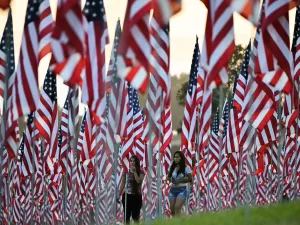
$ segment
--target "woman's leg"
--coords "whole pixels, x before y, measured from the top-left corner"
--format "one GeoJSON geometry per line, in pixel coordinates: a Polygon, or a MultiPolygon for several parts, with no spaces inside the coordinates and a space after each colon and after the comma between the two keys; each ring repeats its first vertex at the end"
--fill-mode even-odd
{"type": "Polygon", "coordinates": [[[131,211],[132,211],[131,207],[133,203],[132,202],[131,195],[127,194],[127,206],[125,211],[125,194],[123,194],[122,199],[123,206],[124,216],[124,221],[126,224],[130,224],[131,211]],[[126,215],[125,213],[126,211],[126,215]]]}
{"type": "Polygon", "coordinates": [[[142,205],[142,195],[135,195],[133,196],[135,201],[134,202],[132,206],[132,218],[135,223],[139,223],[140,217],[140,212],[142,205]]]}
{"type": "Polygon", "coordinates": [[[170,203],[170,207],[172,217],[173,216],[175,216],[175,206],[177,194],[176,190],[171,188],[169,192],[168,196],[170,203]]]}
{"type": "Polygon", "coordinates": [[[176,200],[175,207],[175,215],[178,216],[180,215],[181,211],[182,208],[185,203],[186,200],[181,198],[177,198],[176,200]]]}
{"type": "Polygon", "coordinates": [[[180,192],[177,196],[175,206],[175,215],[178,216],[180,215],[181,211],[182,208],[185,203],[185,202],[187,198],[187,191],[185,188],[184,190],[180,192]]]}

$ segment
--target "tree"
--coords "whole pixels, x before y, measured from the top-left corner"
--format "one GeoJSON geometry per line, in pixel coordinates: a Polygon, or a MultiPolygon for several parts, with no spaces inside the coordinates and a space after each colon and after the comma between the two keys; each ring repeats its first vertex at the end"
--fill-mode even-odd
{"type": "MultiPolygon", "coordinates": [[[[230,101],[231,97],[235,78],[236,74],[238,74],[241,68],[246,50],[242,45],[237,45],[233,54],[229,60],[228,64],[229,78],[228,83],[222,87],[222,90],[224,98],[222,104],[227,96],[230,101]]],[[[181,85],[181,87],[177,92],[176,97],[177,101],[180,106],[185,106],[187,89],[188,87],[188,81],[181,85]]],[[[218,89],[214,89],[213,93],[212,106],[212,112],[214,113],[219,105],[220,96],[220,92],[221,88],[216,88],[218,89]]]]}

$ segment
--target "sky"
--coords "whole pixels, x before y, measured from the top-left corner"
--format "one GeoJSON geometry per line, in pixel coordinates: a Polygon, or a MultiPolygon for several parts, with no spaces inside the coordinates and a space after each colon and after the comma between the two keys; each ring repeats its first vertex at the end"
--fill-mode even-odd
{"type": "MultiPolygon", "coordinates": [[[[200,0],[183,0],[183,7],[182,11],[171,18],[170,25],[170,55],[170,73],[173,75],[179,75],[182,73],[189,73],[192,59],[194,44],[195,46],[196,34],[199,38],[199,45],[202,46],[207,10],[201,2],[200,0]]],[[[106,61],[108,65],[112,46],[114,33],[117,20],[120,18],[122,25],[124,19],[127,2],[127,0],[104,0],[104,2],[108,24],[110,43],[106,47],[106,61]]],[[[14,33],[16,64],[18,61],[19,53],[27,4],[27,0],[12,0],[12,5],[14,33]]],[[[236,44],[247,45],[251,37],[255,36],[255,29],[250,22],[247,21],[240,16],[236,14],[234,16],[235,40],[236,44]]],[[[63,106],[67,93],[67,87],[63,85],[62,81],[59,77],[57,80],[58,86],[58,101],[59,105],[63,106]]],[[[49,64],[50,56],[47,56],[41,63],[39,69],[40,78],[39,82],[41,87],[43,84],[43,80],[45,76],[47,68],[49,64]]],[[[7,15],[7,11],[0,11],[0,36],[1,38],[6,21],[7,15]]],[[[50,0],[53,17],[55,19],[57,0],[50,0]]],[[[83,106],[79,111],[83,112],[83,106]]],[[[86,0],[82,0],[83,4],[86,0]]]]}

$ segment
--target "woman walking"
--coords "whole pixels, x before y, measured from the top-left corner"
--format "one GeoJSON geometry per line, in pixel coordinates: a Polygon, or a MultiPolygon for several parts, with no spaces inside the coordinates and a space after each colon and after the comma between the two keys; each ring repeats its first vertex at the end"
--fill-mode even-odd
{"type": "Polygon", "coordinates": [[[145,175],[143,170],[140,169],[140,161],[138,157],[133,155],[130,159],[130,167],[129,172],[122,175],[122,179],[119,192],[119,196],[123,195],[122,196],[122,200],[124,211],[124,220],[126,224],[130,224],[130,219],[132,216],[133,222],[138,223],[139,222],[140,212],[142,205],[142,197],[141,188],[143,180],[145,175]],[[127,186],[126,191],[122,194],[123,191],[126,183],[126,178],[127,180],[127,186]],[[125,206],[125,195],[127,195],[127,203],[125,206]]]}
{"type": "Polygon", "coordinates": [[[167,179],[171,181],[171,185],[169,193],[170,207],[172,216],[179,216],[181,211],[181,209],[185,202],[188,196],[187,195],[187,183],[193,182],[192,181],[191,169],[187,166],[186,165],[185,158],[184,154],[180,151],[176,151],[174,154],[173,158],[173,162],[170,168],[167,179]]]}

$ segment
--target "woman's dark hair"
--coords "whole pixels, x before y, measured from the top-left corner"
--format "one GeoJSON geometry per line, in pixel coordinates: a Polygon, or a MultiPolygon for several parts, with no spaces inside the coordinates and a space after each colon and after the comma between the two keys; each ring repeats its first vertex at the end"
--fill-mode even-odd
{"type": "MultiPolygon", "coordinates": [[[[175,158],[175,155],[178,154],[180,156],[181,160],[179,162],[179,171],[178,169],[177,174],[178,176],[181,172],[184,176],[185,174],[185,168],[186,166],[185,157],[182,151],[177,151],[173,154],[173,158],[175,158]]],[[[177,165],[175,162],[174,160],[170,168],[168,175],[168,177],[172,177],[172,174],[174,170],[177,165]]]]}
{"type": "MultiPolygon", "coordinates": [[[[138,157],[134,155],[134,156],[131,157],[130,160],[133,159],[134,159],[136,171],[139,177],[141,172],[140,165],[140,161],[138,157]]],[[[132,184],[133,193],[139,193],[139,184],[135,181],[137,180],[133,179],[133,186],[132,184]]]]}

